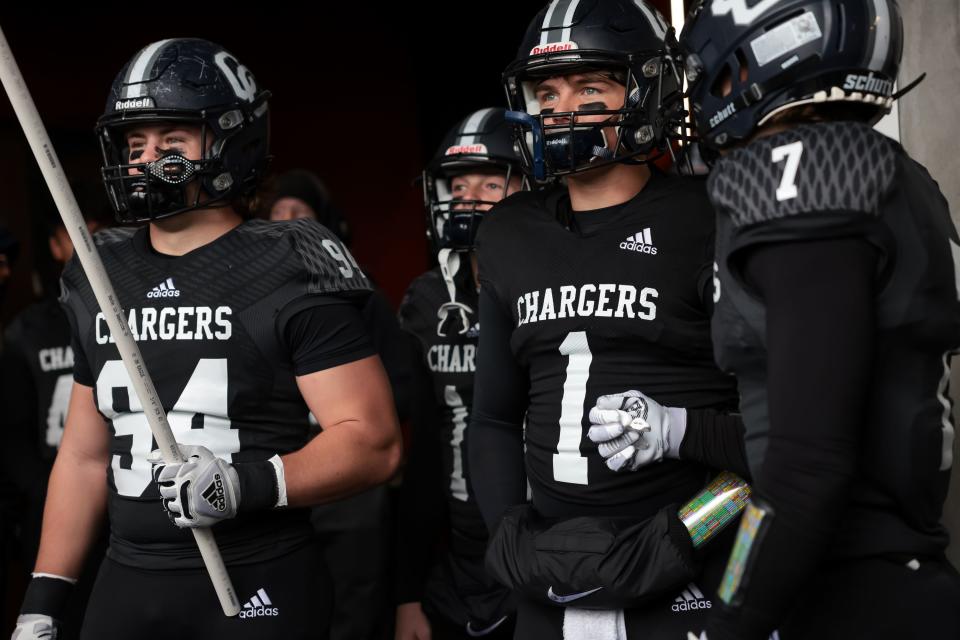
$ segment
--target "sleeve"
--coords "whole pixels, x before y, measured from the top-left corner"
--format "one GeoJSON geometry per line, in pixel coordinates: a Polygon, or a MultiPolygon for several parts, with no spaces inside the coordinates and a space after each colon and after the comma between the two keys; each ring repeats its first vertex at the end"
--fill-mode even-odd
{"type": "Polygon", "coordinates": [[[769,448],[758,478],[754,478],[755,499],[765,521],[753,538],[741,527],[741,537],[750,538],[740,576],[728,569],[728,578],[737,584],[715,609],[708,636],[713,640],[731,638],[766,639],[821,564],[842,517],[855,470],[871,376],[875,328],[874,311],[874,283],[878,254],[864,239],[846,239],[770,244],[754,249],[744,256],[744,274],[766,306],[768,393],[770,425],[769,448]]]}
{"type": "Polygon", "coordinates": [[[686,429],[679,449],[680,459],[698,462],[714,469],[730,471],[749,481],[750,475],[744,440],[745,430],[741,416],[737,414],[727,414],[711,409],[689,409],[687,413],[686,429]]]}
{"type": "MultiPolygon", "coordinates": [[[[94,388],[96,380],[83,348],[82,329],[81,318],[89,318],[89,314],[84,306],[78,287],[84,284],[89,287],[81,267],[78,256],[74,255],[68,262],[61,274],[59,303],[69,322],[71,339],[71,348],[74,358],[73,376],[76,383],[94,388]]],[[[98,232],[96,239],[104,232],[98,232]]]]}
{"type": "Polygon", "coordinates": [[[282,322],[280,331],[291,357],[295,375],[301,376],[342,365],[374,355],[376,351],[366,331],[361,313],[352,303],[334,296],[310,297],[310,306],[291,311],[282,322]]]}
{"type": "MultiPolygon", "coordinates": [[[[832,123],[797,128],[757,141],[726,156],[718,164],[707,182],[710,199],[721,214],[729,217],[734,231],[726,263],[735,276],[744,281],[744,257],[750,249],[761,245],[801,241],[808,242],[838,238],[873,238],[881,205],[895,184],[898,154],[895,143],[868,127],[849,123],[832,123]]],[[[876,244],[884,252],[883,241],[876,244]]]]}
{"type": "Polygon", "coordinates": [[[413,370],[410,350],[406,348],[407,338],[401,328],[395,315],[383,293],[375,289],[364,306],[362,312],[366,328],[381,359],[390,381],[398,417],[401,422],[407,420],[411,404],[413,370]]]}
{"type": "Polygon", "coordinates": [[[432,556],[444,523],[443,478],[441,440],[440,410],[431,381],[431,374],[424,363],[422,349],[416,338],[409,334],[404,337],[414,363],[411,389],[413,401],[411,407],[412,439],[399,496],[396,556],[395,592],[396,604],[421,601],[432,561],[432,556]]]}
{"type": "Polygon", "coordinates": [[[371,284],[360,268],[357,262],[340,240],[330,231],[314,219],[304,218],[277,227],[288,234],[294,249],[302,263],[307,279],[306,293],[313,295],[325,295],[334,294],[346,298],[366,298],[371,292],[371,284]]]}
{"type": "Polygon", "coordinates": [[[523,423],[528,400],[529,377],[517,363],[510,349],[510,338],[513,327],[509,311],[505,309],[490,288],[481,286],[479,309],[481,330],[478,351],[474,398],[470,425],[467,431],[469,461],[474,492],[488,530],[493,532],[508,507],[526,502],[526,482],[524,470],[523,423]]]}

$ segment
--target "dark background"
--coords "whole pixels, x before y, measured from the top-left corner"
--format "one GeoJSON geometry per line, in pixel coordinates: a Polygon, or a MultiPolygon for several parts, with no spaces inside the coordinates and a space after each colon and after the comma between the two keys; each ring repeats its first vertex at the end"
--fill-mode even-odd
{"type": "MultiPolygon", "coordinates": [[[[398,3],[316,3],[309,8],[273,3],[252,11],[239,4],[155,4],[156,11],[140,11],[134,3],[69,15],[51,6],[46,12],[0,9],[0,23],[71,181],[83,186],[78,198],[85,207],[108,207],[99,178],[100,157],[93,130],[116,72],[148,42],[171,37],[202,37],[223,45],[254,73],[259,85],[271,90],[273,171],[307,167],[328,182],[335,204],[344,211],[353,230],[353,252],[396,306],[409,282],[429,265],[420,189],[412,183],[448,128],[475,108],[505,105],[499,74],[513,58],[528,23],[545,3],[537,0],[484,0],[480,2],[398,3]]],[[[52,202],[7,99],[0,99],[0,220],[21,240],[22,250],[0,317],[5,321],[34,298],[38,288],[34,280],[50,282],[56,274],[47,254],[43,218],[52,215],[52,202]]],[[[668,0],[654,2],[669,19],[668,0]]]]}

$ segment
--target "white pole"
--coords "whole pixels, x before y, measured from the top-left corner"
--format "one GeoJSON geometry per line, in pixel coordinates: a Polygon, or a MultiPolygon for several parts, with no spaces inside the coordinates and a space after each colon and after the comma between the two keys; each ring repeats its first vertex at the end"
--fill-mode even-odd
{"type": "MultiPolygon", "coordinates": [[[[106,272],[54,149],[4,34],[0,28],[0,78],[40,167],[99,305],[103,311],[121,357],[141,404],[153,435],[168,465],[183,460],[161,404],[138,347],[130,334],[125,315],[106,272]]],[[[240,605],[212,533],[211,529],[192,529],[204,563],[213,583],[225,615],[234,616],[240,612],[240,605]]]]}

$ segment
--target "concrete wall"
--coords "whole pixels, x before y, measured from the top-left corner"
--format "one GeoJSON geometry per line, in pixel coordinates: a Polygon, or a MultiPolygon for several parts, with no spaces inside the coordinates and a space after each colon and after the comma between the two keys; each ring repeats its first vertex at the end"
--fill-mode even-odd
{"type": "MultiPolygon", "coordinates": [[[[900,77],[900,86],[905,86],[925,71],[928,75],[924,82],[901,101],[899,111],[902,144],[913,157],[928,168],[950,203],[954,221],[960,227],[960,116],[960,0],[900,0],[904,21],[906,43],[900,77]]],[[[947,553],[954,565],[960,567],[960,437],[956,441],[951,491],[945,510],[945,520],[952,533],[953,543],[947,553]]],[[[952,388],[955,401],[960,400],[960,356],[954,360],[952,388]]]]}

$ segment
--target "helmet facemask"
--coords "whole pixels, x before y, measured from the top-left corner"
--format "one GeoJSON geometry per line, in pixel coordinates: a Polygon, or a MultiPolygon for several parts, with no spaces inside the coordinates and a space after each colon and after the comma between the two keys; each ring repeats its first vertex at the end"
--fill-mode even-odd
{"type": "Polygon", "coordinates": [[[512,164],[494,162],[487,158],[471,161],[461,158],[456,163],[433,170],[427,169],[423,174],[424,200],[428,218],[427,223],[428,234],[436,250],[448,248],[458,252],[465,252],[473,250],[478,229],[484,215],[497,202],[477,199],[458,199],[453,194],[452,181],[456,176],[472,173],[487,173],[505,176],[504,197],[508,194],[512,180],[518,173],[512,164]]]}
{"type": "MultiPolygon", "coordinates": [[[[681,79],[679,63],[663,51],[637,52],[616,62],[606,55],[594,65],[551,65],[547,59],[538,65],[529,64],[527,73],[510,77],[508,69],[506,88],[511,107],[530,115],[524,121],[524,127],[538,129],[543,142],[538,145],[533,131],[525,131],[521,151],[527,164],[538,179],[555,178],[593,169],[615,163],[640,164],[651,162],[650,153],[668,148],[670,136],[678,129],[683,116],[680,95],[681,79]],[[536,87],[543,78],[599,71],[624,86],[621,106],[617,108],[590,108],[572,112],[542,111],[536,96],[536,87]],[[604,130],[614,131],[613,140],[604,130]],[[605,116],[601,122],[594,121],[597,116],[605,116]]],[[[578,57],[589,60],[591,52],[579,51],[578,57]]]]}

